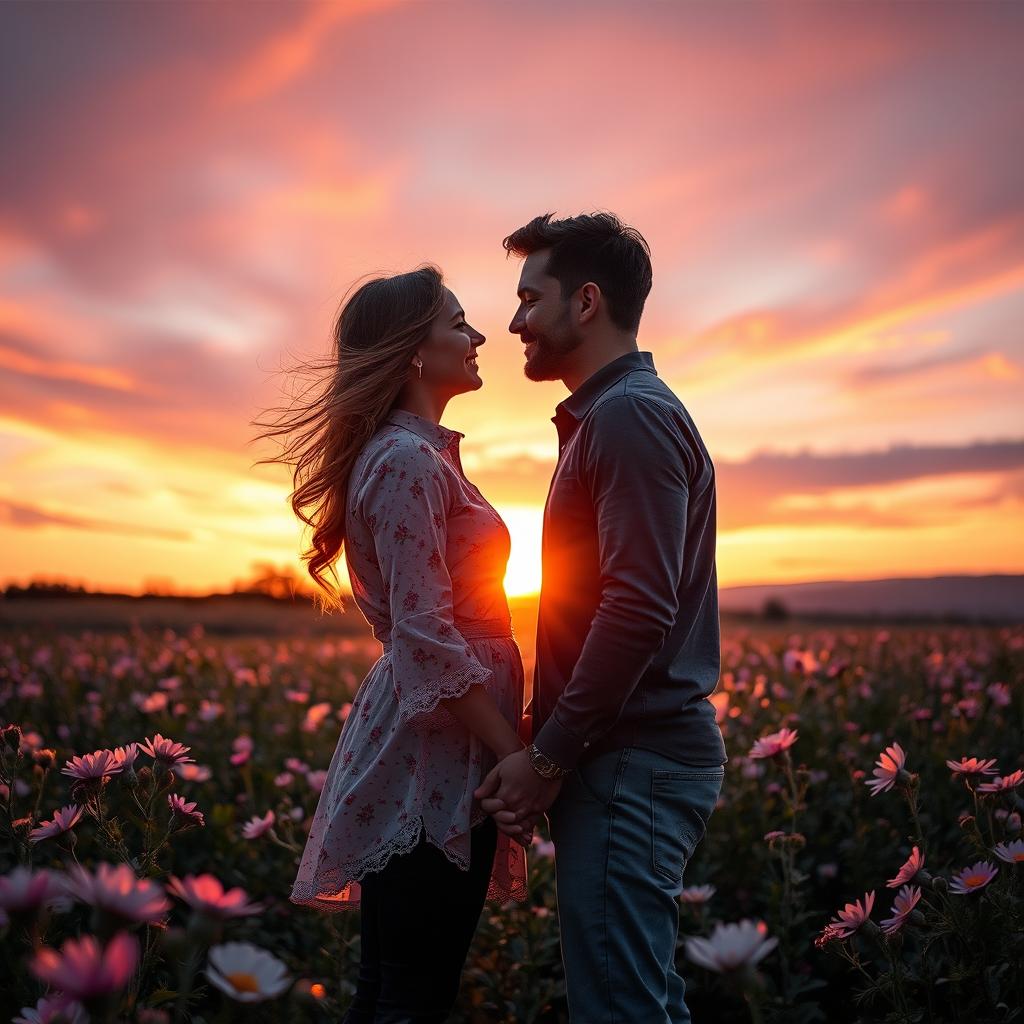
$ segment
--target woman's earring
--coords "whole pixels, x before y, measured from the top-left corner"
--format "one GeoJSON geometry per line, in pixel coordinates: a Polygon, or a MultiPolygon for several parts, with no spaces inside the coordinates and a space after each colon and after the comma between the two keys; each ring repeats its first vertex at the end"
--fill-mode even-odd
{"type": "Polygon", "coordinates": [[[422,361],[417,360],[416,364],[418,371],[418,378],[422,380],[422,371],[423,365],[422,361]]]}

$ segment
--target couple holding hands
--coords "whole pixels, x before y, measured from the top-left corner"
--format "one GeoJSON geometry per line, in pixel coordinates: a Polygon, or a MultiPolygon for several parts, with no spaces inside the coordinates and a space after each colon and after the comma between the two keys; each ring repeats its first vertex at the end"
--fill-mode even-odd
{"type": "Polygon", "coordinates": [[[720,670],[714,466],[691,417],[636,340],[652,278],[650,251],[641,234],[607,212],[561,219],[541,215],[503,239],[504,249],[523,260],[510,332],[522,340],[528,380],[561,380],[571,394],[554,410],[559,452],[543,516],[543,567],[532,700],[525,710],[523,669],[502,584],[511,543],[502,518],[462,470],[459,433],[440,424],[449,400],[483,387],[477,360],[485,340],[434,266],[362,283],[337,315],[332,353],[314,390],[269,433],[291,436],[283,460],[294,467],[293,509],[312,530],[307,570],[333,603],[340,598],[333,566],[344,551],[355,602],[384,648],[352,700],[310,830],[290,899],[321,911],[359,910],[362,964],[345,1024],[440,1024],[449,1017],[485,899],[508,903],[528,900],[526,852],[540,818],[546,815],[554,848],[559,927],[570,1017],[574,1024],[682,1024],[690,1020],[675,957],[683,873],[718,801],[727,757],[711,701],[720,670]]]}

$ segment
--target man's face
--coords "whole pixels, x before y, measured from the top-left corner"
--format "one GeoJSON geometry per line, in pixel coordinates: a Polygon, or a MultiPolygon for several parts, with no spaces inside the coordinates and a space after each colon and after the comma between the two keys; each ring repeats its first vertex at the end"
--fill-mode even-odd
{"type": "Polygon", "coordinates": [[[570,299],[562,299],[560,282],[546,273],[550,250],[539,250],[527,257],[523,264],[517,291],[520,304],[509,326],[510,333],[519,335],[525,347],[525,361],[524,372],[527,378],[534,381],[557,380],[563,377],[568,355],[582,344],[582,336],[572,326],[570,299]]]}

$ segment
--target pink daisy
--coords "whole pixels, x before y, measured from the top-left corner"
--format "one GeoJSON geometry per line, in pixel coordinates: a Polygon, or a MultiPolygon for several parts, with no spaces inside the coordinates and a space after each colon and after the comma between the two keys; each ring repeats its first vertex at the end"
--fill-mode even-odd
{"type": "Polygon", "coordinates": [[[986,692],[994,704],[1000,707],[1005,707],[1009,706],[1012,700],[1009,687],[1006,683],[1000,682],[996,682],[987,687],[986,692]]]}
{"type": "Polygon", "coordinates": [[[1008,792],[1017,787],[1024,781],[1024,770],[1019,769],[1006,776],[998,777],[991,782],[982,783],[978,787],[978,793],[997,793],[1008,792]]]}
{"type": "Polygon", "coordinates": [[[112,750],[104,749],[80,756],[73,756],[61,771],[78,781],[91,782],[98,780],[104,781],[122,770],[123,766],[112,750]]]}
{"type": "Polygon", "coordinates": [[[89,1017],[79,1003],[67,1000],[59,995],[43,996],[34,1007],[22,1007],[20,1015],[13,1018],[12,1024],[89,1024],[89,1017]]]}
{"type": "Polygon", "coordinates": [[[31,831],[29,835],[30,842],[37,843],[45,839],[56,837],[70,830],[80,820],[82,813],[82,808],[72,803],[55,812],[52,820],[42,823],[31,831]]]}
{"type": "Polygon", "coordinates": [[[833,927],[836,938],[845,938],[851,935],[869,920],[875,897],[874,890],[865,893],[863,905],[860,900],[847,904],[829,924],[833,927]]]}
{"type": "Polygon", "coordinates": [[[271,830],[275,823],[275,814],[273,810],[268,810],[263,817],[255,816],[248,821],[243,827],[242,832],[243,837],[248,840],[256,839],[261,837],[271,830]]]}
{"type": "Polygon", "coordinates": [[[904,769],[906,753],[897,742],[885,749],[876,762],[876,766],[873,771],[874,779],[867,780],[865,784],[871,789],[872,796],[891,789],[897,780],[899,772],[904,769]]]}
{"type": "Polygon", "coordinates": [[[879,922],[885,934],[893,934],[901,928],[921,897],[921,889],[917,886],[903,885],[893,900],[892,916],[879,922]]]}
{"type": "Polygon", "coordinates": [[[142,1008],[137,1011],[137,1024],[170,1024],[171,1019],[168,1011],[157,1008],[142,1008]]]}
{"type": "Polygon", "coordinates": [[[172,875],[167,887],[168,891],[196,910],[214,917],[225,918],[244,916],[258,912],[263,908],[261,904],[248,902],[249,896],[242,888],[235,888],[225,891],[220,881],[214,875],[207,874],[199,876],[189,875],[182,879],[172,875]]]}
{"type": "Polygon", "coordinates": [[[993,849],[993,851],[999,859],[1009,863],[1024,863],[1024,840],[1017,839],[1012,841],[999,843],[993,849]]]}
{"type": "Polygon", "coordinates": [[[980,861],[962,870],[950,880],[949,887],[950,893],[964,895],[984,888],[998,873],[996,866],[989,861],[980,861]]]}
{"type": "Polygon", "coordinates": [[[236,684],[242,685],[255,686],[259,685],[259,681],[258,677],[253,669],[248,667],[240,667],[235,670],[234,675],[234,680],[236,684]]]}
{"type": "Polygon", "coordinates": [[[155,924],[162,920],[171,905],[161,887],[153,881],[139,878],[128,864],[113,866],[101,862],[93,874],[79,865],[72,866],[64,882],[66,892],[75,899],[132,923],[155,924]]]}
{"type": "Polygon", "coordinates": [[[777,732],[758,739],[753,745],[748,756],[756,759],[774,757],[793,745],[798,737],[798,731],[784,728],[777,732]]]}
{"type": "Polygon", "coordinates": [[[331,704],[328,702],[318,702],[307,709],[302,726],[303,731],[312,732],[317,730],[327,716],[331,711],[331,704]]]}
{"type": "Polygon", "coordinates": [[[913,880],[924,865],[924,857],[917,846],[913,846],[910,857],[901,867],[894,878],[887,882],[887,887],[895,888],[913,880]]]}
{"type": "Polygon", "coordinates": [[[215,721],[223,712],[223,705],[217,702],[214,702],[204,699],[200,703],[198,713],[198,717],[201,721],[208,722],[215,721]]]}
{"type": "Polygon", "coordinates": [[[783,668],[788,673],[800,672],[804,674],[811,674],[821,666],[812,651],[802,651],[790,648],[783,654],[783,668]]]}
{"type": "Polygon", "coordinates": [[[135,937],[126,932],[120,932],[104,949],[91,934],[78,939],[67,939],[60,952],[45,946],[37,952],[29,967],[36,977],[62,992],[65,997],[86,1003],[117,992],[124,988],[134,972],[139,956],[139,944],[135,937]]]}
{"type": "Polygon", "coordinates": [[[156,761],[169,767],[193,761],[194,759],[187,755],[191,748],[169,739],[164,738],[158,733],[151,739],[147,738],[142,745],[142,750],[156,761]]]}
{"type": "Polygon", "coordinates": [[[45,869],[36,871],[23,867],[17,867],[7,875],[0,877],[0,910],[13,914],[23,914],[32,912],[44,906],[51,907],[65,900],[59,874],[45,869]]]}
{"type": "Polygon", "coordinates": [[[954,777],[961,775],[967,776],[976,775],[993,775],[997,773],[994,767],[996,763],[996,758],[987,759],[969,758],[965,757],[959,761],[947,760],[946,763],[953,773],[954,777]]]}
{"type": "Polygon", "coordinates": [[[205,822],[204,815],[196,809],[196,802],[187,802],[179,794],[168,794],[168,802],[173,817],[181,820],[183,826],[203,826],[205,822]]]}
{"type": "Polygon", "coordinates": [[[122,769],[127,769],[129,770],[133,767],[139,751],[139,744],[134,742],[126,745],[117,747],[113,751],[116,760],[122,765],[122,769]]]}
{"type": "Polygon", "coordinates": [[[531,847],[537,856],[547,859],[552,859],[555,854],[555,848],[553,842],[543,840],[540,836],[535,834],[532,838],[531,843],[531,847]]]}
{"type": "Polygon", "coordinates": [[[232,747],[234,752],[230,757],[231,764],[238,766],[242,765],[248,762],[254,748],[254,741],[247,735],[239,735],[232,743],[232,747]]]}
{"type": "Polygon", "coordinates": [[[707,884],[687,887],[683,889],[678,898],[681,903],[688,904],[702,904],[707,902],[713,896],[716,891],[715,886],[707,884]]]}

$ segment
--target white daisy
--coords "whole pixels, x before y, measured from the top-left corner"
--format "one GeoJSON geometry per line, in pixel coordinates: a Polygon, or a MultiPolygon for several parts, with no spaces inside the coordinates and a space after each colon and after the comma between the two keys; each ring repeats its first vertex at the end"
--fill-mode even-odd
{"type": "Polygon", "coordinates": [[[767,938],[767,927],[763,921],[754,922],[746,919],[736,923],[716,925],[710,939],[692,938],[686,940],[686,954],[690,960],[713,971],[720,973],[731,971],[747,965],[755,965],[777,945],[777,938],[767,938]]]}
{"type": "Polygon", "coordinates": [[[213,984],[234,999],[243,1002],[259,1002],[278,996],[287,989],[291,981],[284,964],[265,950],[243,942],[232,942],[211,947],[205,974],[213,984]]]}

